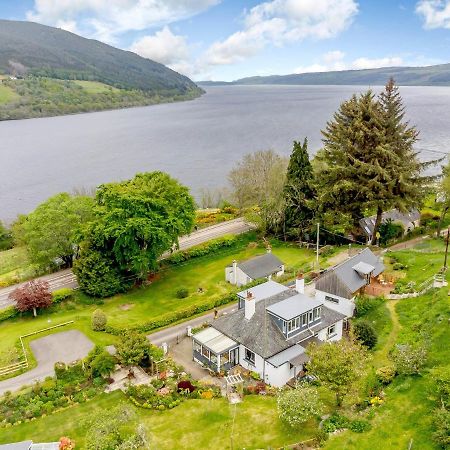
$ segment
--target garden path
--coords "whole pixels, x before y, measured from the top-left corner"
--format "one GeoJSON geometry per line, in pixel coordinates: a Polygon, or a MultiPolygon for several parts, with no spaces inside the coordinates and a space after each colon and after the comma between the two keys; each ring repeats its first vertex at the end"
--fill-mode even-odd
{"type": "Polygon", "coordinates": [[[383,348],[378,351],[375,355],[374,359],[377,366],[381,367],[389,364],[389,357],[388,359],[389,352],[395,344],[401,327],[396,309],[396,305],[401,300],[387,300],[386,305],[389,311],[392,324],[392,328],[383,348]]]}

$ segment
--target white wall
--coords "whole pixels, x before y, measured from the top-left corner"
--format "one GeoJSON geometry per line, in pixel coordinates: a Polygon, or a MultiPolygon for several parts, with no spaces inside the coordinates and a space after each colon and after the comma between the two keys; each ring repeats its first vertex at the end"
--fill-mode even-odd
{"type": "Polygon", "coordinates": [[[343,320],[341,320],[335,324],[335,332],[336,334],[329,338],[327,332],[328,334],[328,328],[323,329],[318,332],[317,336],[319,340],[324,341],[338,341],[342,339],[343,331],[343,320]]]}
{"type": "Polygon", "coordinates": [[[239,347],[239,364],[244,368],[251,371],[257,372],[260,376],[262,379],[264,375],[264,362],[263,358],[259,355],[255,353],[255,365],[251,364],[245,360],[245,346],[241,345],[239,347]]]}
{"type": "Polygon", "coordinates": [[[355,308],[355,304],[353,298],[351,300],[334,295],[329,294],[319,290],[315,290],[315,297],[320,301],[328,308],[339,312],[343,314],[347,317],[352,317],[354,313],[355,308]],[[329,296],[339,300],[339,303],[332,302],[325,299],[326,296],[329,296]]]}
{"type": "Polygon", "coordinates": [[[289,380],[299,374],[302,369],[302,366],[294,368],[294,367],[291,368],[290,362],[287,362],[282,365],[278,367],[275,367],[270,364],[266,362],[265,369],[265,382],[275,387],[281,387],[285,385],[289,380]]]}
{"type": "MultiPolygon", "coordinates": [[[[252,281],[240,268],[236,268],[236,285],[239,286],[245,285],[252,281]]],[[[225,277],[226,281],[232,283],[230,284],[234,284],[234,280],[233,267],[227,267],[225,270],[225,277]]]]}

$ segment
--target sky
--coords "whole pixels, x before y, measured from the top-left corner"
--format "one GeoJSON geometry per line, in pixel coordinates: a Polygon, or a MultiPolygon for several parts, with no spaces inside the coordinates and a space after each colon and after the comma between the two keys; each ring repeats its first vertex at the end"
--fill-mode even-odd
{"type": "Polygon", "coordinates": [[[0,19],[27,20],[57,27],[125,49],[162,63],[196,80],[233,80],[247,76],[297,73],[395,66],[420,66],[450,62],[450,0],[186,0],[0,0],[0,19]]]}

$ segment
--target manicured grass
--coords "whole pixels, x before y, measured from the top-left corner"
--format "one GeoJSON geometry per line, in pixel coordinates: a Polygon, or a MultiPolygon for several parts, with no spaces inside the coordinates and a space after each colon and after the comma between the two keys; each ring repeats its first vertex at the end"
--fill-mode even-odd
{"type": "Polygon", "coordinates": [[[32,267],[27,254],[25,247],[16,247],[8,250],[0,251],[0,281],[9,279],[14,277],[21,278],[22,275],[32,272],[32,267]]]}
{"type": "MultiPolygon", "coordinates": [[[[279,420],[277,414],[276,399],[272,397],[246,396],[241,404],[234,406],[229,404],[226,399],[202,400],[189,400],[172,410],[159,412],[142,409],[137,410],[140,423],[144,424],[153,447],[161,450],[184,449],[227,449],[232,444],[234,449],[278,447],[308,439],[312,436],[317,425],[315,421],[306,424],[297,431],[293,431],[282,424],[279,420]]],[[[18,425],[2,430],[0,434],[0,443],[4,443],[29,439],[37,441],[56,441],[63,435],[69,436],[76,441],[77,448],[83,448],[86,429],[82,420],[95,412],[113,407],[119,402],[126,399],[120,391],[109,394],[104,394],[93,401],[69,409],[31,422],[18,425]]]]}
{"type": "Polygon", "coordinates": [[[108,92],[116,92],[119,90],[118,89],[109,85],[100,82],[94,81],[89,81],[77,80],[72,82],[80,86],[86,91],[91,94],[94,94],[108,92]]]}
{"type": "Polygon", "coordinates": [[[0,104],[4,104],[9,103],[21,97],[11,88],[7,86],[3,86],[0,82],[0,104]]]}
{"type": "MultiPolygon", "coordinates": [[[[20,336],[54,325],[72,320],[76,322],[68,327],[78,329],[99,345],[107,345],[116,341],[113,335],[91,331],[91,313],[99,307],[107,314],[109,324],[117,327],[124,328],[144,323],[168,313],[215,298],[237,289],[225,281],[225,267],[235,259],[241,260],[264,253],[265,249],[246,241],[241,248],[233,249],[202,257],[193,259],[181,265],[167,267],[159,273],[157,279],[149,286],[136,289],[127,294],[119,295],[105,300],[100,304],[87,304],[83,302],[86,298],[82,295],[77,296],[77,302],[69,301],[45,311],[39,311],[37,319],[29,315],[0,323],[0,355],[10,351],[20,336]],[[182,299],[176,298],[176,291],[181,288],[189,289],[189,297],[182,299]],[[203,293],[198,292],[199,286],[203,289],[203,293]]],[[[298,268],[314,258],[313,251],[273,242],[273,253],[294,268],[298,268]]],[[[57,329],[49,333],[61,331],[63,329],[57,329]]]]}

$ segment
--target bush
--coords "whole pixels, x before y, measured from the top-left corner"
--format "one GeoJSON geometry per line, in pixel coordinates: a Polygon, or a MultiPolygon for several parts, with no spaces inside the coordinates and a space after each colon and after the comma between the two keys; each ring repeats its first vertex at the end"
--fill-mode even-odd
{"type": "Polygon", "coordinates": [[[56,362],[54,366],[55,374],[57,379],[62,379],[64,376],[67,369],[66,364],[63,362],[56,362]]]}
{"type": "Polygon", "coordinates": [[[353,420],[349,425],[349,429],[355,432],[360,433],[367,431],[371,429],[371,426],[369,422],[365,420],[353,420]]]}
{"type": "Polygon", "coordinates": [[[355,317],[359,318],[365,316],[369,312],[377,307],[384,302],[383,298],[379,297],[371,297],[361,296],[356,299],[355,304],[356,304],[355,317]]]}
{"type": "Polygon", "coordinates": [[[331,416],[322,423],[322,428],[325,432],[330,433],[331,433],[339,429],[344,429],[349,427],[350,421],[347,417],[344,416],[337,413],[333,413],[331,416]]]}
{"type": "Polygon", "coordinates": [[[90,365],[91,370],[93,376],[108,376],[114,369],[116,362],[116,358],[105,351],[97,355],[93,360],[90,365]]]}
{"type": "Polygon", "coordinates": [[[434,441],[443,448],[445,449],[450,447],[450,411],[442,407],[433,411],[433,416],[432,418],[434,431],[432,437],[434,441]]]}
{"type": "Polygon", "coordinates": [[[318,447],[322,447],[329,438],[329,434],[324,430],[323,429],[319,429],[313,438],[315,443],[318,447]]]}
{"type": "Polygon", "coordinates": [[[92,314],[91,321],[91,325],[93,330],[96,331],[104,331],[107,323],[107,317],[105,313],[99,309],[96,309],[92,314]]]}
{"type": "Polygon", "coordinates": [[[67,288],[62,288],[60,289],[52,292],[52,302],[53,304],[57,304],[65,300],[72,298],[74,293],[73,289],[67,288]]]}
{"type": "Polygon", "coordinates": [[[396,374],[396,369],[392,366],[383,366],[385,367],[381,367],[376,371],[376,375],[378,379],[382,384],[387,385],[391,383],[394,379],[396,374]]]}
{"type": "Polygon", "coordinates": [[[178,290],[177,290],[176,294],[176,298],[181,299],[188,297],[189,293],[187,289],[186,288],[182,288],[178,290]]]}
{"type": "Polygon", "coordinates": [[[177,392],[189,390],[190,393],[194,392],[196,388],[197,387],[193,386],[190,380],[181,380],[177,385],[177,392]]]}
{"type": "Polygon", "coordinates": [[[12,318],[16,317],[19,315],[19,311],[13,306],[11,306],[4,309],[0,310],[0,322],[5,321],[12,318]]]}
{"type": "Polygon", "coordinates": [[[393,270],[403,270],[407,268],[408,267],[403,264],[403,263],[398,262],[393,264],[393,270]]]}
{"type": "Polygon", "coordinates": [[[387,244],[394,239],[403,236],[404,232],[404,228],[402,224],[393,222],[392,219],[388,219],[380,225],[379,229],[380,235],[380,242],[383,246],[387,244]]]}
{"type": "Polygon", "coordinates": [[[415,347],[408,344],[403,345],[398,345],[392,354],[392,358],[394,362],[396,369],[397,373],[401,375],[411,375],[418,374],[425,363],[427,358],[427,351],[423,345],[419,345],[415,347]]]}
{"type": "Polygon", "coordinates": [[[353,327],[356,339],[360,341],[365,346],[370,349],[374,348],[377,343],[378,337],[377,339],[377,334],[374,328],[371,323],[366,320],[362,320],[355,323],[353,327]]]}

